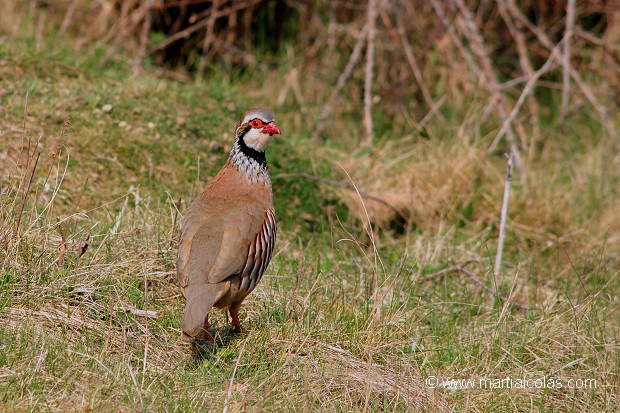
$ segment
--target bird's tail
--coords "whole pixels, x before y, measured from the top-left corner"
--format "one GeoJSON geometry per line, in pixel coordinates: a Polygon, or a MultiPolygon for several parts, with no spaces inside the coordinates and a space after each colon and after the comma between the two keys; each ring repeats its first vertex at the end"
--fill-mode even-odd
{"type": "Polygon", "coordinates": [[[203,326],[205,319],[215,303],[225,294],[227,290],[226,285],[229,283],[224,283],[212,284],[206,283],[200,285],[192,286],[191,290],[187,293],[187,300],[183,316],[182,325],[182,331],[184,335],[191,337],[197,336],[200,332],[203,326]]]}

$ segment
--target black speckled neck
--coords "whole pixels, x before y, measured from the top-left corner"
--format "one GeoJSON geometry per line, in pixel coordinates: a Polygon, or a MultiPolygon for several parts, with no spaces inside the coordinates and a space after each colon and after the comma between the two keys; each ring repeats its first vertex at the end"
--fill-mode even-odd
{"type": "Polygon", "coordinates": [[[239,135],[237,139],[238,143],[239,149],[245,156],[254,160],[262,167],[267,168],[267,164],[265,154],[265,152],[261,152],[249,147],[246,143],[243,137],[251,128],[248,124],[245,128],[239,130],[239,135]]]}

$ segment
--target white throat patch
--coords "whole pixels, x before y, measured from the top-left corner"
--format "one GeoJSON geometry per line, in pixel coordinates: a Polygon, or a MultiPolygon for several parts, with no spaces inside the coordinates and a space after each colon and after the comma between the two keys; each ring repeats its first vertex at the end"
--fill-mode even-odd
{"type": "Polygon", "coordinates": [[[247,146],[255,150],[260,152],[264,152],[266,148],[274,139],[273,135],[266,133],[261,133],[259,129],[252,128],[245,134],[243,138],[247,146]]]}

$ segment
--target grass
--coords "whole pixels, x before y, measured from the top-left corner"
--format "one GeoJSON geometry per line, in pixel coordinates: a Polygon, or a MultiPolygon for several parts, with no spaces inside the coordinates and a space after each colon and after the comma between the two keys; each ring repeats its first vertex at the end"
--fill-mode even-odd
{"type": "Polygon", "coordinates": [[[530,161],[528,188],[515,183],[509,210],[507,264],[501,278],[492,274],[505,164],[500,156],[485,160],[483,138],[471,130],[486,130],[475,108],[448,125],[431,121],[424,133],[386,139],[371,150],[356,151],[352,136],[332,128],[333,137],[318,148],[307,141],[309,128],[290,106],[275,107],[284,135],[268,152],[280,226],[275,258],[261,284],[241,310],[245,334],[234,336],[222,315],[213,316],[216,344],[180,340],[180,318],[184,302],[173,282],[179,215],[225,161],[237,116],[257,98],[273,105],[272,90],[257,91],[250,82],[212,78],[197,86],[178,83],[149,72],[135,79],[122,61],[98,65],[99,51],[77,52],[58,42],[39,48],[26,38],[10,42],[0,42],[0,200],[0,409],[8,411],[292,411],[617,411],[619,386],[620,230],[617,218],[620,177],[611,144],[588,114],[574,117],[565,136],[551,136],[538,160],[530,161]],[[557,379],[563,388],[427,388],[424,381],[432,375],[442,379],[557,379]],[[388,207],[326,182],[333,180],[348,182],[344,169],[356,185],[407,212],[410,221],[404,225],[388,207]],[[569,389],[569,379],[596,380],[595,388],[569,389]],[[472,260],[465,270],[441,271],[472,260]],[[372,238],[365,224],[369,219],[376,224],[372,238]],[[509,297],[524,308],[509,305],[499,297],[509,297]],[[319,180],[304,179],[301,173],[315,175],[319,180]]]}

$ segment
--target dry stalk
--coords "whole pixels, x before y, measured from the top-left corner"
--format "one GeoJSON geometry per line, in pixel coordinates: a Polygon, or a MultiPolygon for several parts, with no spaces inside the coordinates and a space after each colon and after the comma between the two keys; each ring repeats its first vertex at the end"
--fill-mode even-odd
{"type": "MultiPolygon", "coordinates": [[[[502,103],[504,100],[503,95],[499,92],[501,89],[486,53],[481,48],[481,38],[476,28],[473,37],[470,41],[473,49],[478,51],[480,57],[487,62],[487,70],[483,71],[477,63],[472,55],[460,39],[454,27],[444,11],[438,0],[431,0],[431,3],[437,15],[444,26],[453,43],[461,54],[473,73],[482,73],[481,82],[491,94],[491,103],[499,113],[501,118],[505,120],[507,116],[505,109],[502,103]],[[489,84],[489,80],[495,78],[494,84],[489,84]],[[477,39],[478,47],[472,46],[477,39]],[[488,68],[491,68],[490,73],[488,68]],[[491,78],[487,79],[488,75],[491,78]]],[[[510,143],[511,149],[515,153],[520,154],[512,128],[508,128],[507,135],[510,143]]],[[[525,167],[519,154],[519,164],[524,172],[520,174],[522,182],[525,183],[525,167]]],[[[467,15],[472,24],[476,27],[470,12],[467,10],[467,15]]]]}
{"type": "Polygon", "coordinates": [[[61,237],[60,251],[59,253],[58,264],[59,268],[64,266],[64,261],[67,249],[67,246],[66,237],[63,230],[61,224],[60,226],[60,221],[58,218],[56,219],[57,223],[56,227],[61,237]]]}
{"type": "Polygon", "coordinates": [[[423,97],[430,108],[434,108],[436,104],[424,82],[420,67],[413,54],[412,49],[407,39],[401,13],[396,12],[395,15],[397,27],[397,33],[407,60],[411,68],[413,74],[420,88],[423,97]]]}
{"type": "MultiPolygon", "coordinates": [[[[601,120],[601,123],[611,138],[618,141],[618,135],[613,125],[608,116],[606,107],[600,104],[591,89],[586,85],[578,71],[577,71],[569,65],[568,70],[572,78],[583,94],[597,112],[601,120]]],[[[555,46],[545,33],[540,30],[533,24],[529,20],[514,4],[514,0],[510,0],[508,3],[511,14],[534,34],[543,46],[551,51],[551,55],[558,63],[563,64],[562,56],[555,48],[555,46]]]]}
{"type": "Polygon", "coordinates": [[[568,112],[569,106],[570,78],[571,78],[570,71],[571,39],[574,30],[575,10],[575,0],[568,0],[566,21],[564,50],[562,58],[563,74],[563,81],[561,105],[559,120],[560,127],[564,127],[565,120],[568,112]]]}
{"type": "MultiPolygon", "coordinates": [[[[195,32],[205,27],[207,27],[211,18],[217,20],[217,18],[224,17],[237,12],[248,8],[254,5],[261,3],[264,0],[249,0],[245,2],[236,3],[229,7],[222,9],[211,14],[209,14],[209,18],[202,18],[192,25],[182,30],[175,33],[156,45],[154,45],[148,50],[147,54],[151,54],[159,50],[165,49],[167,47],[178,40],[186,38],[195,32]]],[[[216,42],[213,43],[217,45],[216,42]]]]}
{"type": "Polygon", "coordinates": [[[367,22],[368,30],[367,37],[366,60],[365,74],[364,93],[364,115],[365,135],[365,146],[371,146],[374,140],[373,133],[372,108],[372,83],[374,63],[374,55],[376,31],[377,5],[375,0],[368,0],[367,22]]]}
{"type": "MultiPolygon", "coordinates": [[[[495,148],[499,141],[507,131],[518,113],[525,100],[531,93],[536,83],[541,76],[552,69],[555,63],[553,59],[550,57],[541,68],[532,74],[522,91],[520,96],[510,114],[506,117],[500,130],[488,150],[490,154],[495,148]]],[[[561,46],[563,42],[567,40],[566,38],[558,44],[554,50],[558,50],[561,46]]]]}
{"type": "Polygon", "coordinates": [[[479,286],[484,289],[488,291],[493,298],[497,298],[521,310],[527,310],[529,308],[512,300],[508,297],[502,295],[495,289],[487,286],[474,274],[470,271],[465,268],[460,268],[459,271],[466,275],[479,286]]]}
{"type": "MultiPolygon", "coordinates": [[[[534,70],[528,55],[528,48],[521,24],[515,24],[507,11],[506,0],[502,0],[498,2],[498,8],[501,16],[515,42],[519,58],[520,66],[525,76],[520,76],[528,79],[533,76],[534,70]]],[[[539,107],[535,95],[531,94],[527,97],[528,103],[529,115],[533,133],[533,140],[538,140],[540,137],[540,127],[538,119],[539,115],[539,107]]],[[[530,148],[535,147],[534,142],[530,142],[530,148]]],[[[502,86],[507,86],[505,82],[502,86]]]]}
{"type": "Polygon", "coordinates": [[[512,300],[508,297],[501,295],[498,291],[493,288],[489,287],[483,282],[471,271],[466,268],[468,266],[473,263],[478,263],[478,260],[468,260],[462,263],[454,265],[425,276],[418,279],[419,284],[420,283],[437,280],[455,272],[464,274],[469,278],[477,285],[488,292],[492,297],[497,298],[513,306],[522,310],[526,310],[529,309],[525,306],[512,300]]]}
{"type": "Polygon", "coordinates": [[[177,223],[182,199],[183,198],[179,197],[176,203],[173,204],[174,208],[174,213],[173,218],[170,235],[170,242],[169,242],[171,247],[174,247],[175,241],[175,237],[177,229],[177,223]]]}
{"type": "Polygon", "coordinates": [[[216,20],[216,14],[219,8],[220,4],[220,0],[214,0],[211,5],[209,10],[210,12],[208,21],[207,28],[204,40],[202,47],[202,54],[199,63],[198,70],[196,78],[196,83],[202,81],[206,67],[207,63],[207,54],[211,45],[214,40],[214,28],[216,20]]]}
{"type": "MultiPolygon", "coordinates": [[[[618,63],[612,51],[620,52],[620,0],[609,0],[606,5],[606,9],[605,13],[607,25],[602,41],[603,51],[603,62],[607,71],[607,75],[603,84],[615,86],[616,89],[620,83],[620,71],[618,63]]],[[[613,87],[607,87],[608,93],[613,90],[613,87]]],[[[597,39],[596,36],[590,36],[597,39]]]]}
{"type": "MultiPolygon", "coordinates": [[[[426,42],[417,55],[415,63],[419,68],[423,67],[427,55],[431,49],[444,34],[448,28],[440,21],[438,21],[433,29],[426,38],[426,42]]],[[[385,96],[403,87],[404,83],[408,81],[412,74],[412,72],[406,72],[404,75],[384,88],[379,94],[379,96],[385,96]]],[[[385,26],[390,28],[391,21],[386,17],[384,19],[384,14],[382,11],[381,15],[385,26]]],[[[396,9],[394,12],[397,18],[401,18],[401,10],[396,9]]],[[[400,43],[397,29],[396,32],[396,39],[395,44],[400,43]]],[[[407,9],[409,5],[401,2],[400,5],[407,9]]],[[[446,119],[440,112],[439,115],[444,121],[446,119]]],[[[407,14],[407,19],[411,20],[413,17],[407,14]]]]}
{"type": "Polygon", "coordinates": [[[505,241],[506,223],[510,191],[512,180],[513,159],[513,155],[511,152],[508,157],[506,177],[502,206],[500,217],[500,223],[498,245],[494,268],[494,273],[495,277],[499,277],[501,275],[502,267],[502,259],[505,241]]]}
{"type": "Polygon", "coordinates": [[[437,112],[439,114],[441,118],[445,120],[445,117],[438,111],[445,102],[447,98],[447,95],[443,95],[430,109],[428,113],[424,116],[417,126],[418,130],[422,130],[424,127],[437,112]]]}
{"type": "Polygon", "coordinates": [[[143,15],[137,17],[143,19],[142,30],[141,28],[139,47],[137,52],[134,58],[133,66],[133,70],[135,75],[139,75],[142,71],[144,59],[146,57],[146,53],[148,44],[149,34],[151,29],[152,21],[152,17],[150,11],[153,6],[154,0],[148,0],[144,6],[144,11],[143,15]]]}
{"type": "Polygon", "coordinates": [[[288,96],[289,90],[292,90],[294,98],[295,98],[299,106],[300,111],[304,117],[308,116],[308,112],[303,94],[301,85],[299,81],[299,71],[297,68],[293,68],[285,75],[284,84],[281,90],[276,101],[279,106],[282,106],[285,102],[288,96]]]}
{"type": "Polygon", "coordinates": [[[336,86],[332,91],[329,97],[325,103],[316,125],[314,132],[311,138],[315,143],[318,139],[325,125],[325,122],[332,110],[333,103],[351,74],[360,57],[362,48],[368,32],[368,25],[366,24],[362,29],[358,36],[356,43],[345,68],[339,77],[336,86]]]}
{"type": "Polygon", "coordinates": [[[60,27],[58,33],[58,35],[62,35],[66,30],[73,19],[73,15],[78,5],[81,1],[82,0],[72,0],[71,4],[68,7],[60,27]]]}
{"type": "Polygon", "coordinates": [[[480,261],[476,260],[468,260],[460,264],[457,264],[453,266],[445,268],[436,272],[427,275],[418,279],[417,282],[420,283],[426,282],[438,279],[443,277],[450,273],[459,271],[460,272],[471,263],[476,263],[480,261]]]}
{"type": "MultiPolygon", "coordinates": [[[[481,80],[483,84],[492,95],[492,101],[501,119],[505,122],[508,116],[506,112],[507,103],[504,95],[498,91],[499,82],[478,27],[474,20],[473,15],[463,0],[453,0],[461,13],[457,17],[457,21],[461,23],[461,28],[464,36],[466,36],[471,46],[472,51],[477,57],[481,63],[484,75],[481,80]]],[[[519,171],[519,175],[522,183],[526,184],[526,171],[524,162],[521,156],[516,137],[511,126],[506,129],[506,135],[514,157],[514,161],[519,171]]]]}
{"type": "MultiPolygon", "coordinates": [[[[40,157],[40,153],[38,150],[37,152],[29,179],[27,185],[23,190],[23,195],[21,203],[19,209],[15,226],[14,235],[19,238],[19,229],[21,222],[25,205],[32,186],[33,178],[35,174],[40,157]]],[[[23,172],[26,173],[27,171],[23,172]]]]}
{"type": "Polygon", "coordinates": [[[240,364],[241,358],[244,352],[247,343],[247,339],[243,344],[241,348],[230,379],[226,384],[226,396],[224,405],[222,413],[227,413],[229,408],[231,397],[232,399],[232,394],[234,381],[238,367],[240,364]]]}

